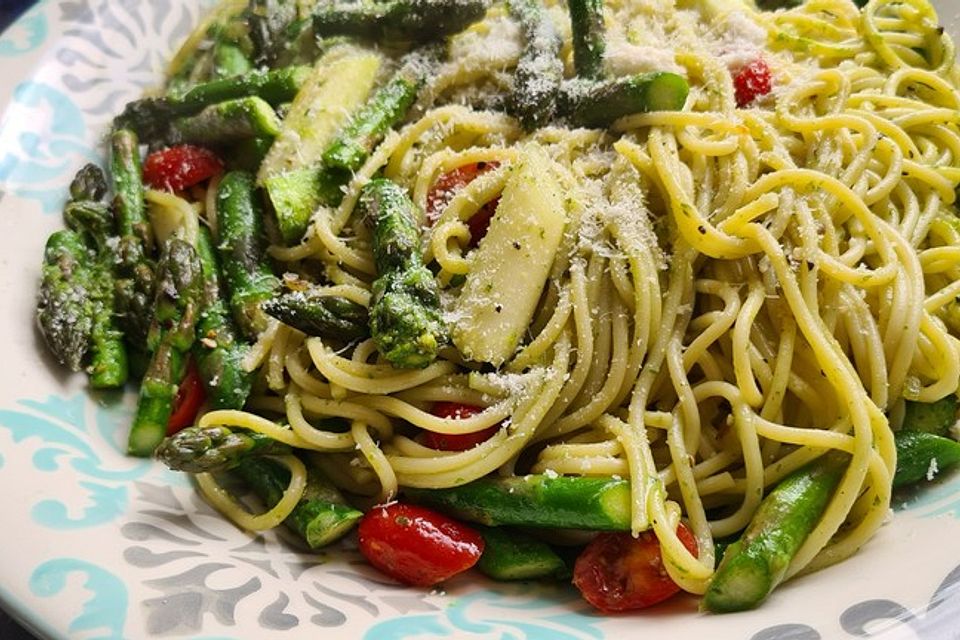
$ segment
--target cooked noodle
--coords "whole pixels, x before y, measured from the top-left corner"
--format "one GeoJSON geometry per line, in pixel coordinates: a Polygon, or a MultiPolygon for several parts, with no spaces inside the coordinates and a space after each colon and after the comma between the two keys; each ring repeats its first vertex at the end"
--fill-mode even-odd
{"type": "MultiPolygon", "coordinates": [[[[510,117],[451,104],[432,108],[382,143],[350,183],[339,209],[319,208],[301,245],[271,249],[293,272],[322,272],[333,284],[328,291],[366,305],[374,268],[368,233],[354,212],[360,187],[378,172],[406,187],[422,210],[438,175],[477,161],[500,164],[459,191],[425,235],[427,258],[449,298],[472,267],[467,220],[501,191],[512,172],[534,148],[546,151],[554,178],[566,189],[567,229],[522,348],[495,373],[480,368],[449,347],[426,369],[398,370],[381,361],[369,340],[344,351],[285,326],[272,325],[249,354],[247,368],[264,367],[265,383],[247,405],[251,410],[285,414],[288,430],[243,412],[209,412],[200,423],[245,427],[318,453],[333,480],[347,490],[389,501],[404,487],[451,487],[494,473],[549,473],[630,477],[633,531],[654,528],[673,578],[687,591],[702,594],[714,568],[714,539],[743,529],[769,486],[831,448],[849,453],[850,464],[825,513],[789,568],[788,576],[836,562],[863,546],[887,516],[895,459],[890,416],[901,416],[903,399],[931,402],[957,391],[960,365],[954,306],[960,289],[960,231],[954,206],[960,151],[960,102],[953,44],[925,0],[873,0],[862,13],[843,0],[812,0],[792,10],[763,14],[738,3],[704,3],[683,11],[668,3],[609,3],[625,26],[655,10],[676,51],[675,62],[694,87],[682,112],[636,114],[617,122],[611,133],[554,127],[526,135],[510,117]],[[771,97],[753,108],[737,109],[730,72],[718,53],[718,35],[736,22],[762,31],[778,84],[771,97]],[[438,433],[480,431],[503,422],[499,433],[466,452],[442,452],[417,444],[406,425],[438,433]],[[461,421],[429,414],[430,403],[443,400],[486,407],[481,414],[461,421]],[[677,538],[675,522],[682,512],[700,545],[697,558],[677,538]],[[325,430],[324,418],[347,419],[348,431],[325,430]]],[[[517,62],[494,46],[488,58],[456,57],[430,85],[434,96],[450,96],[488,81],[517,62]]],[[[243,527],[260,528],[251,518],[204,479],[203,492],[243,527]]],[[[496,10],[453,43],[482,36],[503,15],[496,10]]],[[[279,504],[268,521],[282,521],[279,504]]]]}

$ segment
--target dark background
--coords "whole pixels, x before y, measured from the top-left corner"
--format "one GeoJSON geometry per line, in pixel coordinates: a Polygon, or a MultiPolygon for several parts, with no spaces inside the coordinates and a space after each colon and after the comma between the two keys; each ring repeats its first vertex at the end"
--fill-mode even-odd
{"type": "Polygon", "coordinates": [[[0,0],[0,30],[5,29],[19,14],[33,3],[33,0],[0,0]]]}
{"type": "MultiPolygon", "coordinates": [[[[0,0],[0,31],[2,31],[33,3],[33,0],[0,0]]],[[[22,628],[0,609],[0,639],[7,640],[33,640],[34,637],[22,628]]]]}

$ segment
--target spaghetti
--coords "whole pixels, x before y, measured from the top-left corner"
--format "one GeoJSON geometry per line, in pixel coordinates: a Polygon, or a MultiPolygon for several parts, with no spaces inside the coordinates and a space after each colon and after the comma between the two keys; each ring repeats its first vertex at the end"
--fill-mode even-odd
{"type": "MultiPolygon", "coordinates": [[[[833,449],[849,453],[849,464],[826,511],[791,563],[788,576],[837,562],[861,548],[887,517],[896,460],[893,439],[906,399],[931,403],[957,391],[960,378],[959,316],[960,256],[955,190],[960,179],[960,95],[953,43],[926,0],[872,0],[862,12],[846,0],[812,0],[789,10],[765,13],[738,2],[621,1],[609,2],[610,60],[634,72],[667,66],[687,77],[692,88],[683,111],[642,113],[622,118],[608,132],[550,126],[526,134],[511,117],[458,104],[466,95],[498,91],[522,51],[501,7],[450,41],[451,59],[429,83],[420,115],[380,143],[347,185],[342,205],[318,208],[300,245],[271,247],[271,255],[302,280],[325,279],[324,291],[368,306],[375,270],[369,232],[356,214],[360,188],[379,173],[406,188],[422,211],[439,176],[475,162],[494,166],[455,194],[425,229],[426,262],[436,273],[451,326],[463,320],[449,311],[476,264],[469,220],[499,195],[531,153],[545,156],[551,177],[562,189],[567,224],[549,278],[518,347],[496,371],[468,359],[453,345],[425,369],[399,370],[380,360],[370,339],[344,350],[274,322],[248,354],[245,367],[263,372],[245,412],[208,412],[199,423],[248,429],[320,454],[315,458],[342,489],[387,503],[406,488],[451,488],[491,474],[539,473],[630,478],[633,533],[653,528],[672,578],[687,592],[704,593],[715,567],[714,540],[746,528],[765,493],[787,475],[833,449]],[[733,78],[746,60],[762,55],[772,70],[773,92],[739,108],[733,78]],[[463,452],[438,451],[419,443],[416,433],[476,433],[500,425],[494,436],[463,452]],[[443,401],[482,407],[481,413],[459,421],[430,414],[429,405],[443,401]],[[695,557],[678,538],[676,523],[684,515],[700,549],[695,557]],[[328,417],[349,421],[348,431],[325,430],[328,417]],[[285,428],[256,415],[282,416],[285,428]]],[[[204,477],[199,489],[238,525],[254,530],[284,521],[305,481],[303,465],[285,458],[293,479],[281,503],[256,520],[204,477]]],[[[564,56],[570,53],[563,13],[550,8],[565,35],[564,56]]],[[[208,199],[205,217],[217,219],[208,199]]]]}

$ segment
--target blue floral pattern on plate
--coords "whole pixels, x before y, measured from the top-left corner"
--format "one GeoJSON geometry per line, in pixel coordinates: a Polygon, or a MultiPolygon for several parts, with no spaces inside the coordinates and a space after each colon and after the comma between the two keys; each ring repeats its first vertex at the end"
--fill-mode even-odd
{"type": "Polygon", "coordinates": [[[600,617],[571,611],[570,604],[582,609],[583,604],[571,588],[562,593],[559,589],[550,589],[546,598],[542,593],[529,597],[529,588],[525,586],[505,586],[496,591],[490,590],[479,591],[456,599],[454,603],[442,610],[433,613],[396,618],[377,623],[365,633],[362,640],[402,640],[476,637],[480,636],[502,638],[506,640],[601,640],[605,634],[597,627],[600,617]]]}
{"type": "Polygon", "coordinates": [[[88,140],[88,132],[83,113],[67,94],[45,83],[28,81],[15,87],[11,106],[0,125],[0,181],[7,184],[10,191],[19,197],[38,201],[45,213],[58,213],[65,200],[65,195],[58,187],[63,184],[63,178],[77,165],[95,158],[88,140]]]}
{"type": "Polygon", "coordinates": [[[97,443],[115,448],[112,435],[122,431],[130,416],[129,410],[118,406],[106,407],[90,403],[84,394],[69,398],[50,397],[42,402],[22,400],[20,410],[0,409],[0,427],[9,431],[15,443],[35,438],[41,443],[33,450],[33,467],[40,473],[55,473],[66,462],[84,478],[79,483],[86,504],[79,508],[80,517],[69,515],[76,510],[57,500],[42,500],[32,507],[32,517],[37,524],[55,530],[96,526],[119,517],[128,508],[128,481],[142,476],[149,470],[150,462],[135,459],[125,460],[121,468],[110,468],[96,449],[97,443]],[[92,407],[95,413],[91,419],[86,416],[92,407]]]}
{"type": "Polygon", "coordinates": [[[49,23],[44,9],[45,1],[39,2],[30,9],[8,29],[0,35],[0,59],[9,59],[26,55],[35,51],[44,45],[49,35],[49,23]]]}
{"type": "Polygon", "coordinates": [[[34,594],[44,598],[56,596],[66,588],[67,580],[71,574],[79,573],[85,576],[83,588],[93,595],[83,604],[81,613],[69,623],[68,631],[72,634],[79,634],[87,632],[99,631],[96,640],[124,640],[123,629],[125,625],[128,596],[127,588],[121,580],[111,573],[100,567],[76,558],[58,558],[46,562],[37,567],[30,578],[30,587],[34,594]]]}

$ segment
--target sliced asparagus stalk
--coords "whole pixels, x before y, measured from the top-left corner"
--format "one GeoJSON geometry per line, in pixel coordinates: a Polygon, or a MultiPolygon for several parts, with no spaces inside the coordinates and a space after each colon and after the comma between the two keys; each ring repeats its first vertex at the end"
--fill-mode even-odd
{"type": "Polygon", "coordinates": [[[342,187],[351,179],[349,173],[339,169],[316,164],[312,166],[285,172],[267,179],[265,185],[276,214],[279,229],[286,243],[292,244],[300,240],[308,228],[310,219],[320,204],[332,207],[339,205],[343,197],[342,187]]]}
{"type": "Polygon", "coordinates": [[[910,485],[925,479],[930,481],[938,474],[960,463],[960,443],[952,439],[924,431],[903,430],[894,434],[897,453],[897,463],[893,483],[894,488],[910,485]]]}
{"type": "Polygon", "coordinates": [[[305,66],[291,66],[270,71],[254,70],[235,77],[215,80],[197,85],[182,94],[156,98],[145,98],[129,103],[115,121],[117,127],[130,129],[146,139],[161,139],[169,137],[165,128],[174,118],[196,114],[205,108],[225,101],[248,97],[259,97],[274,106],[291,101],[310,74],[310,68],[305,66]]]}
{"type": "Polygon", "coordinates": [[[322,157],[324,165],[352,172],[360,169],[370,153],[388,130],[405,117],[426,80],[430,67],[428,61],[421,56],[416,56],[413,60],[409,61],[386,85],[376,91],[367,103],[352,117],[350,121],[324,153],[322,157]]]}
{"type": "Polygon", "coordinates": [[[253,70],[253,66],[245,51],[235,44],[228,42],[221,42],[216,45],[213,51],[211,76],[216,79],[229,79],[240,76],[253,70]]]}
{"type": "Polygon", "coordinates": [[[218,145],[249,138],[274,138],[279,134],[281,123],[273,108],[264,100],[255,96],[249,96],[219,103],[206,108],[197,115],[177,119],[172,123],[170,136],[172,141],[179,143],[187,142],[205,145],[218,145]]]}
{"type": "Polygon", "coordinates": [[[573,44],[574,62],[576,72],[579,77],[591,80],[599,80],[603,75],[603,60],[605,49],[605,29],[603,11],[603,0],[568,0],[568,5],[571,23],[573,44]]]}
{"type": "Polygon", "coordinates": [[[525,38],[524,48],[515,72],[513,87],[507,102],[508,112],[518,119],[526,130],[530,131],[544,125],[552,119],[556,110],[558,96],[563,76],[563,65],[560,55],[562,41],[552,21],[539,0],[510,0],[509,5],[510,13],[519,21],[525,38]]]}
{"type": "Polygon", "coordinates": [[[544,579],[548,578],[559,579],[569,577],[570,572],[563,560],[549,545],[533,537],[516,530],[493,527],[477,527],[485,542],[483,553],[477,565],[478,569],[490,578],[503,581],[544,579]]]}
{"type": "Polygon", "coordinates": [[[261,303],[270,298],[277,285],[277,281],[269,264],[265,249],[266,242],[263,224],[263,213],[255,189],[254,177],[250,174],[240,171],[233,171],[226,174],[220,182],[217,195],[217,205],[220,239],[219,252],[225,282],[229,291],[229,303],[235,320],[242,333],[249,339],[254,339],[266,327],[266,317],[260,307],[261,303]]]}
{"type": "Polygon", "coordinates": [[[233,320],[221,295],[221,274],[209,229],[201,226],[196,246],[203,276],[202,307],[196,329],[197,340],[192,349],[197,368],[205,386],[207,400],[213,409],[241,409],[245,403],[252,384],[252,374],[242,368],[241,363],[247,348],[238,341],[233,320]]]}
{"type": "Polygon", "coordinates": [[[911,401],[906,401],[906,407],[902,426],[903,430],[922,431],[942,436],[948,435],[950,428],[956,424],[958,417],[958,401],[956,395],[951,394],[933,403],[926,403],[911,401]]]}
{"type": "Polygon", "coordinates": [[[138,137],[131,130],[119,129],[114,132],[111,138],[111,173],[115,195],[115,208],[117,212],[117,221],[118,231],[121,237],[132,236],[138,239],[143,247],[150,245],[150,231],[145,212],[144,188],[142,180],[142,171],[138,137]]]}
{"type": "Polygon", "coordinates": [[[816,525],[827,506],[847,466],[849,457],[844,454],[832,452],[814,461],[785,478],[764,498],[740,540],[729,546],[710,583],[702,602],[704,609],[714,612],[729,612],[750,609],[760,604],[783,579],[792,559],[816,525]]]}
{"type": "Polygon", "coordinates": [[[121,328],[131,346],[140,351],[145,351],[147,337],[152,319],[155,275],[153,262],[148,257],[153,242],[151,228],[146,216],[138,138],[131,130],[121,129],[114,132],[111,138],[111,174],[115,196],[114,211],[118,235],[115,295],[115,308],[121,328]]]}
{"type": "Polygon", "coordinates": [[[364,215],[373,225],[373,250],[378,276],[373,285],[373,294],[370,311],[370,331],[379,351],[393,366],[405,368],[420,368],[428,366],[436,357],[439,349],[447,342],[446,329],[440,313],[439,291],[433,276],[422,263],[419,231],[414,204],[400,186],[386,179],[376,179],[366,184],[360,195],[360,205],[364,215]]]}
{"type": "Polygon", "coordinates": [[[681,76],[668,72],[653,72],[596,83],[570,82],[561,95],[561,113],[577,126],[594,127],[606,127],[621,117],[637,113],[682,109],[689,91],[687,81],[681,76]]]}
{"type": "Polygon", "coordinates": [[[395,0],[383,2],[346,2],[342,0],[318,3],[313,15],[313,28],[318,36],[346,35],[367,38],[380,42],[433,41],[458,32],[483,17],[487,8],[486,0],[395,0]]]}
{"type": "Polygon", "coordinates": [[[309,291],[291,291],[264,302],[262,308],[269,315],[307,334],[344,342],[348,342],[369,337],[369,317],[367,308],[343,297],[313,294],[309,291]]]}
{"type": "MultiPolygon", "coordinates": [[[[346,535],[364,514],[347,505],[339,491],[315,467],[308,465],[308,480],[303,496],[288,518],[284,522],[289,528],[301,536],[308,545],[314,549],[328,545],[346,535]]],[[[281,464],[265,458],[245,458],[235,471],[260,497],[270,507],[274,506],[280,499],[289,482],[289,470],[281,464]]]]}
{"type": "Polygon", "coordinates": [[[155,457],[172,470],[196,473],[226,471],[253,457],[269,455],[283,455],[293,452],[291,447],[259,433],[251,431],[233,430],[223,426],[211,426],[209,427],[188,427],[163,440],[155,451],[155,457]]]}
{"type": "Polygon", "coordinates": [[[89,252],[90,286],[88,290],[93,312],[93,322],[90,337],[90,362],[88,370],[92,387],[100,389],[121,387],[128,377],[128,360],[122,334],[114,314],[114,251],[111,245],[115,240],[114,220],[110,208],[102,199],[107,191],[106,180],[101,169],[95,165],[89,164],[80,170],[72,182],[70,187],[71,197],[64,210],[64,217],[68,227],[80,234],[89,252]]]}
{"type": "Polygon", "coordinates": [[[320,205],[336,206],[342,198],[341,188],[350,178],[349,172],[321,165],[322,155],[353,112],[364,104],[374,87],[384,59],[376,52],[349,45],[339,45],[330,49],[316,63],[309,78],[297,95],[283,121],[282,132],[271,147],[258,171],[258,183],[265,187],[276,216],[279,230],[288,245],[298,241],[306,231],[311,217],[320,205]]]}
{"type": "Polygon", "coordinates": [[[89,267],[92,256],[78,233],[70,230],[61,230],[54,233],[48,238],[45,249],[40,290],[37,306],[37,318],[40,330],[51,352],[59,363],[77,372],[81,369],[84,357],[89,350],[95,315],[92,293],[98,286],[89,267]]]}
{"type": "Polygon", "coordinates": [[[143,457],[151,455],[156,447],[164,438],[178,388],[186,369],[186,360],[195,338],[195,325],[198,317],[202,285],[202,274],[198,254],[191,245],[174,237],[165,244],[158,268],[158,278],[154,320],[150,329],[148,344],[152,356],[141,384],[138,404],[128,442],[128,453],[143,457]]]}
{"type": "Polygon", "coordinates": [[[523,477],[485,478],[460,486],[446,489],[405,489],[406,495],[412,500],[462,519],[492,526],[505,525],[623,531],[630,530],[630,488],[628,480],[599,477],[579,477],[531,475],[523,477]]]}

